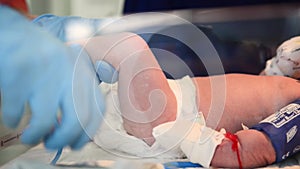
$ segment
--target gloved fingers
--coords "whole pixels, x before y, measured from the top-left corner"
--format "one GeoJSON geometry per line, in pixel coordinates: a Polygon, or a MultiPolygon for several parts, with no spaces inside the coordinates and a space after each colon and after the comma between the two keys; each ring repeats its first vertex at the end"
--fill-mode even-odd
{"type": "Polygon", "coordinates": [[[23,114],[24,114],[24,110],[26,99],[25,94],[22,95],[21,92],[16,89],[15,90],[11,89],[5,89],[1,91],[2,113],[3,123],[8,127],[13,128],[17,127],[17,126],[22,118],[23,114]]]}
{"type": "Polygon", "coordinates": [[[104,101],[102,93],[100,93],[100,90],[97,90],[93,93],[95,93],[95,96],[96,104],[92,104],[91,107],[95,107],[91,109],[93,111],[91,112],[90,113],[90,117],[87,124],[83,129],[83,133],[82,134],[75,142],[71,144],[71,148],[74,149],[79,149],[85,145],[88,142],[92,140],[100,125],[101,120],[102,122],[103,116],[103,112],[104,110],[103,105],[102,107],[98,107],[98,105],[101,105],[105,102],[102,101],[104,101]]]}
{"type": "Polygon", "coordinates": [[[97,61],[96,60],[95,66],[96,70],[99,80],[100,80],[106,83],[115,83],[118,79],[118,72],[113,66],[106,62],[101,60],[97,61]]]}
{"type": "Polygon", "coordinates": [[[82,148],[85,144],[93,139],[93,137],[97,130],[99,126],[98,124],[99,124],[98,118],[92,118],[91,117],[90,122],[86,127],[83,127],[83,131],[81,135],[71,144],[71,148],[75,150],[82,148]]]}
{"type": "Polygon", "coordinates": [[[71,147],[73,150],[77,150],[82,148],[84,145],[92,140],[89,135],[85,132],[83,132],[83,133],[78,139],[78,141],[74,142],[75,143],[71,145],[71,147]]]}
{"type": "MultiPolygon", "coordinates": [[[[61,148],[68,145],[75,145],[77,141],[82,135],[84,131],[91,119],[95,119],[95,113],[99,112],[103,108],[103,99],[99,96],[99,89],[97,85],[99,83],[95,73],[94,66],[87,53],[83,50],[81,46],[77,45],[73,45],[69,47],[73,51],[73,55],[69,58],[74,64],[73,76],[66,77],[70,79],[65,79],[67,83],[60,103],[61,104],[62,116],[61,122],[52,135],[49,136],[45,142],[45,146],[50,149],[56,149],[61,148]],[[102,100],[98,101],[100,98],[102,100]],[[98,93],[95,93],[96,90],[98,93]]],[[[83,140],[75,147],[80,147],[79,145],[86,143],[87,138],[83,137],[83,140]]],[[[100,123],[100,121],[98,122],[94,121],[95,125],[100,123]]],[[[91,134],[95,134],[92,131],[91,134]]]]}
{"type": "MultiPolygon", "coordinates": [[[[49,136],[45,142],[45,146],[49,149],[58,149],[68,145],[75,144],[81,136],[85,129],[88,123],[90,123],[89,119],[92,119],[91,113],[95,110],[92,103],[91,99],[93,96],[89,88],[91,86],[86,86],[78,81],[74,81],[74,90],[68,89],[62,100],[61,104],[62,116],[60,124],[55,130],[53,134],[49,136]]],[[[87,141],[82,141],[85,143],[87,141]]]]}
{"type": "Polygon", "coordinates": [[[49,87],[44,88],[40,88],[40,90],[37,90],[30,100],[29,102],[32,114],[31,119],[28,126],[24,131],[21,137],[22,142],[26,144],[32,144],[30,145],[36,144],[44,138],[54,130],[55,124],[57,120],[59,94],[55,86],[57,86],[55,84],[51,84],[51,82],[48,83],[50,83],[49,87]]]}
{"type": "Polygon", "coordinates": [[[60,123],[55,129],[55,131],[50,135],[49,135],[45,141],[45,144],[46,148],[51,149],[59,149],[71,144],[73,140],[77,139],[80,135],[82,132],[82,128],[80,123],[76,112],[75,109],[71,92],[67,92],[69,93],[64,95],[60,106],[61,107],[62,115],[60,123]]]}

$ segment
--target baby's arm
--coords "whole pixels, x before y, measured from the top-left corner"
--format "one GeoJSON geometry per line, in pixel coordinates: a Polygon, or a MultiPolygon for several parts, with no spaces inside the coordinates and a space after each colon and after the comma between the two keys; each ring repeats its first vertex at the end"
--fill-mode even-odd
{"type": "Polygon", "coordinates": [[[127,132],[143,140],[149,144],[153,144],[154,140],[152,133],[152,129],[159,124],[175,120],[177,104],[176,99],[168,84],[165,76],[151,51],[145,41],[137,35],[132,33],[121,33],[96,37],[80,42],[88,52],[94,62],[98,60],[103,60],[109,63],[119,71],[118,90],[120,100],[120,106],[125,128],[127,132]]]}

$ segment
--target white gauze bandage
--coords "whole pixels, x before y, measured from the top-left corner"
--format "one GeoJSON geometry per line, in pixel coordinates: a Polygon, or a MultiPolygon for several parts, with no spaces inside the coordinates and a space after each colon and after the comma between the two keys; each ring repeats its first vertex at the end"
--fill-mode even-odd
{"type": "Polygon", "coordinates": [[[222,141],[225,137],[223,132],[219,132],[210,128],[206,127],[204,116],[201,112],[198,112],[196,96],[197,91],[193,82],[189,77],[184,77],[183,79],[169,83],[175,94],[177,99],[178,108],[178,112],[176,121],[172,122],[165,123],[158,126],[153,129],[153,134],[156,139],[156,141],[160,143],[160,145],[166,148],[170,148],[171,146],[178,147],[188,158],[191,162],[198,163],[205,167],[209,167],[210,163],[212,159],[216,148],[222,141]]]}

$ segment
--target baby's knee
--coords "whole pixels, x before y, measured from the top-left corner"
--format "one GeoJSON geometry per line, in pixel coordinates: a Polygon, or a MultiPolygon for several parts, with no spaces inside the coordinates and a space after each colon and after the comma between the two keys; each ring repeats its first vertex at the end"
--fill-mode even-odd
{"type": "Polygon", "coordinates": [[[125,45],[127,50],[132,50],[136,51],[141,50],[148,49],[149,47],[145,40],[137,34],[130,32],[123,32],[119,34],[120,38],[120,44],[124,44],[125,45]]]}

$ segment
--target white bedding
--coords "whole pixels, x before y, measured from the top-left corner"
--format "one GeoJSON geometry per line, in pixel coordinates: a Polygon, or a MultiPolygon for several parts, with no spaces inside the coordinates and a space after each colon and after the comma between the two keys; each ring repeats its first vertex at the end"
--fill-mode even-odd
{"type": "MultiPolygon", "coordinates": [[[[85,146],[82,150],[78,151],[72,151],[69,149],[64,149],[62,154],[60,158],[57,163],[61,166],[54,166],[50,165],[50,163],[56,154],[56,152],[50,152],[46,150],[42,144],[40,144],[32,148],[25,153],[13,160],[0,167],[0,169],[46,169],[69,168],[91,168],[93,165],[93,168],[99,168],[132,169],[162,169],[162,163],[172,161],[176,161],[175,156],[161,156],[154,158],[139,158],[133,159],[133,155],[121,155],[121,153],[116,154],[115,150],[114,154],[106,150],[101,149],[99,146],[92,142],[85,146]]],[[[300,152],[294,156],[281,163],[268,166],[263,168],[271,169],[284,168],[300,169],[300,152]]],[[[110,133],[106,137],[108,142],[111,141],[112,134],[110,133]]],[[[104,137],[102,134],[98,137],[104,137]]],[[[124,141],[124,138],[119,138],[123,141],[124,141]]]]}
{"type": "MultiPolygon", "coordinates": [[[[50,152],[44,149],[43,145],[41,144],[29,150],[25,153],[13,160],[0,167],[0,169],[48,169],[71,168],[99,168],[132,169],[162,169],[162,166],[158,164],[170,161],[174,161],[175,159],[136,159],[131,159],[115,155],[103,150],[93,143],[88,143],[82,150],[78,151],[71,151],[68,149],[64,149],[62,155],[57,164],[61,164],[61,166],[51,166],[50,163],[55,156],[56,152],[50,152]]],[[[300,169],[300,152],[294,156],[281,163],[268,166],[263,168],[272,169],[284,168],[287,169],[300,169]]]]}

